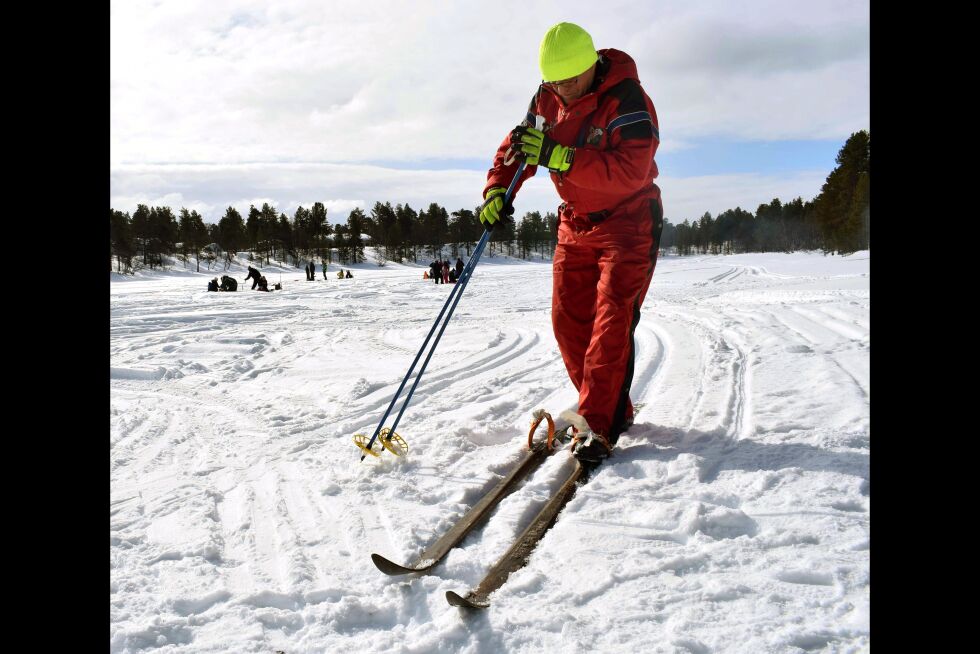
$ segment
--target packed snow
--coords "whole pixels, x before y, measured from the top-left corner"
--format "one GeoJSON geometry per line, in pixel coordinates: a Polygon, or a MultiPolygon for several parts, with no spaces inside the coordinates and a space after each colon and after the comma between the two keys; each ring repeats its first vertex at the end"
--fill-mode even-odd
{"type": "Polygon", "coordinates": [[[372,565],[371,552],[408,564],[458,518],[521,457],[533,409],[574,410],[577,397],[561,362],[550,323],[551,267],[548,261],[522,262],[498,256],[481,260],[397,430],[409,444],[408,455],[361,459],[352,435],[373,432],[452,287],[421,279],[424,265],[354,265],[354,279],[336,280],[337,265],[311,283],[296,268],[263,267],[271,285],[282,280],[283,291],[252,292],[240,261],[230,268],[240,285],[236,293],[206,293],[207,280],[224,271],[112,274],[110,338],[110,652],[129,652],[681,652],[870,652],[870,254],[861,252],[845,257],[812,253],[661,257],[636,330],[636,370],[631,396],[642,408],[610,458],[576,494],[522,569],[491,597],[491,608],[475,613],[447,605],[445,591],[475,587],[573,465],[565,450],[554,455],[428,576],[386,577],[372,565]]]}

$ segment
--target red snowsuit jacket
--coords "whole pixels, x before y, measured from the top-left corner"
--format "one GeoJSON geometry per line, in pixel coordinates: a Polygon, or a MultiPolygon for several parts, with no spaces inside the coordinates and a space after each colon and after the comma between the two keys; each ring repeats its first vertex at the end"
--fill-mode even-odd
{"type": "MultiPolygon", "coordinates": [[[[624,52],[613,49],[600,49],[595,81],[590,92],[565,106],[554,91],[542,84],[532,99],[524,124],[534,127],[536,115],[544,116],[544,131],[559,144],[577,147],[572,167],[565,173],[549,173],[562,201],[559,214],[560,220],[572,223],[573,228],[588,229],[591,224],[630,213],[660,197],[659,188],[652,182],[659,174],[654,158],[659,142],[659,127],[654,105],[640,85],[634,60],[624,52]]],[[[511,141],[509,133],[496,153],[484,192],[493,186],[508,188],[519,164],[519,160],[503,165],[511,141]]],[[[523,182],[535,174],[538,166],[527,166],[513,192],[515,197],[523,182]]]]}

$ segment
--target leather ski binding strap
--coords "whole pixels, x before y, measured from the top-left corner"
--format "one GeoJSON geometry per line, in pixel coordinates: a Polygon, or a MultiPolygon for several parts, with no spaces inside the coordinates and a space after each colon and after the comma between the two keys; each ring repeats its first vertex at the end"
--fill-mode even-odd
{"type": "MultiPolygon", "coordinates": [[[[606,449],[608,453],[612,453],[613,448],[606,437],[602,434],[594,432],[592,434],[606,449]]],[[[575,445],[580,442],[584,442],[587,438],[576,434],[573,438],[569,449],[574,449],[575,445]]]]}
{"type": "Polygon", "coordinates": [[[548,425],[548,431],[547,435],[546,446],[549,451],[553,451],[553,441],[555,433],[555,424],[551,415],[542,409],[539,409],[533,412],[533,418],[528,435],[528,448],[533,449],[533,435],[543,419],[547,419],[548,425]]]}

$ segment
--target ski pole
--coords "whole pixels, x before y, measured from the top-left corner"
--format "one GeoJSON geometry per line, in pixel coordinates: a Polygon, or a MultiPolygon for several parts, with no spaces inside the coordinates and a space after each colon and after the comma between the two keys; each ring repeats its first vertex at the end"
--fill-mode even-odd
{"type": "MultiPolygon", "coordinates": [[[[465,266],[460,278],[454,286],[408,371],[402,381],[368,443],[361,448],[366,450],[360,459],[362,462],[380,433],[384,424],[419,360],[428,343],[451,303],[452,306],[427,357],[421,368],[389,434],[393,434],[399,420],[407,407],[417,385],[449,322],[473,271],[489,239],[491,228],[486,228],[472,256],[465,266]]],[[[521,161],[517,171],[505,194],[504,201],[505,208],[509,203],[515,187],[526,165],[526,161],[521,161]]]]}
{"type": "Polygon", "coordinates": [[[462,280],[457,283],[459,290],[447,317],[443,323],[434,343],[421,367],[391,428],[389,433],[394,433],[401,418],[404,413],[427,366],[443,334],[472,274],[473,269],[478,261],[489,238],[490,230],[486,230],[471,259],[474,264],[468,271],[464,269],[462,280]]]}

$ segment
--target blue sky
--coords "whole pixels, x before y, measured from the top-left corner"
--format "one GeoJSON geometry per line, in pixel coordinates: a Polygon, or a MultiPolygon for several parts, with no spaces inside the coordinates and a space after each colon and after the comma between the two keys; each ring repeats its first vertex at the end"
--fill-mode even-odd
{"type": "MultiPolygon", "coordinates": [[[[836,166],[835,159],[843,143],[837,139],[769,141],[734,141],[722,139],[706,139],[683,150],[661,154],[656,157],[659,169],[683,177],[689,176],[740,173],[777,173],[788,171],[832,170],[836,166]]],[[[438,159],[434,158],[411,161],[377,160],[369,162],[375,165],[405,170],[447,170],[458,169],[478,171],[486,171],[488,166],[487,158],[455,159],[438,159]]]]}
{"type": "Polygon", "coordinates": [[[828,173],[836,166],[835,159],[843,143],[836,139],[821,140],[749,141],[705,140],[688,149],[667,153],[657,159],[661,170],[680,177],[740,173],[778,173],[788,171],[824,170],[828,173]]]}
{"type": "MultiPolygon", "coordinates": [[[[673,223],[738,206],[752,210],[771,199],[814,198],[832,167],[838,150],[851,133],[870,128],[870,11],[868,2],[751,0],[735,3],[712,0],[630,2],[607,0],[601,6],[579,0],[526,2],[398,1],[229,0],[201,3],[191,0],[114,0],[110,9],[110,202],[114,209],[132,212],[138,203],[193,209],[215,222],[230,205],[243,212],[266,201],[291,216],[297,207],[323,201],[333,222],[342,221],[354,206],[369,210],[377,200],[423,207],[434,201],[452,210],[477,206],[488,166],[499,141],[519,121],[538,82],[537,47],[546,29],[558,21],[573,21],[589,30],[597,47],[622,49],[635,59],[642,84],[656,106],[662,140],[657,157],[666,215],[673,223]]],[[[554,210],[559,198],[543,173],[525,185],[515,202],[517,213],[554,210]]]]}

